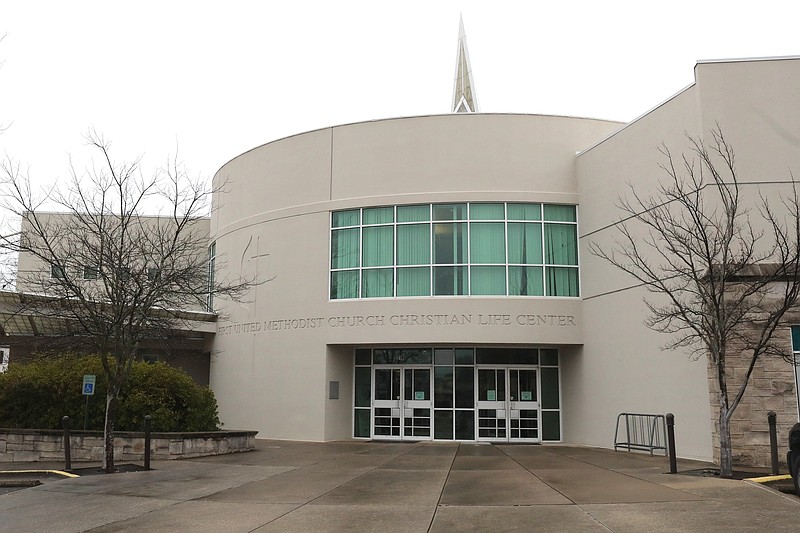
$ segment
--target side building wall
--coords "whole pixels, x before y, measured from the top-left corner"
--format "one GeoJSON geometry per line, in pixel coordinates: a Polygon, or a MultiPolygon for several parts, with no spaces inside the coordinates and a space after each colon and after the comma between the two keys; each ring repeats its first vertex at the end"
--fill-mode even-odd
{"type": "MultiPolygon", "coordinates": [[[[800,168],[800,124],[796,110],[800,108],[800,60],[764,60],[697,64],[696,83],[606,140],[578,156],[578,171],[582,202],[582,247],[585,269],[592,277],[584,280],[584,312],[594,320],[587,322],[585,352],[588,367],[598,360],[597,351],[623,351],[626,356],[608,370],[625,375],[627,400],[615,402],[620,410],[645,409],[676,414],[677,453],[702,458],[718,457],[716,384],[704,358],[693,362],[690,352],[660,350],[669,338],[643,329],[642,319],[648,314],[642,299],[652,297],[632,279],[588,252],[591,242],[607,250],[619,235],[614,223],[622,217],[618,199],[652,195],[658,182],[669,178],[657,165],[666,161],[659,148],[667,147],[676,159],[690,153],[689,137],[708,140],[711,129],[719,128],[736,152],[736,162],[745,206],[752,209],[759,196],[769,197],[773,206],[780,205],[779,197],[791,191],[787,184],[791,169],[800,168]],[[603,336],[603,332],[619,328],[642,331],[640,335],[603,336]],[[632,375],[644,380],[642,386],[631,385],[632,375]],[[658,382],[670,385],[664,388],[651,386],[658,382]]],[[[733,422],[733,449],[742,463],[769,464],[766,412],[770,407],[777,411],[783,432],[778,442],[786,442],[786,429],[798,418],[793,368],[781,359],[767,361],[757,370],[733,422]]],[[[579,386],[575,401],[584,404],[588,400],[586,388],[579,386]]],[[[790,348],[788,327],[778,333],[790,348]]],[[[739,377],[741,369],[734,368],[731,376],[739,377]]],[[[605,418],[614,414],[606,408],[605,418]]]]}

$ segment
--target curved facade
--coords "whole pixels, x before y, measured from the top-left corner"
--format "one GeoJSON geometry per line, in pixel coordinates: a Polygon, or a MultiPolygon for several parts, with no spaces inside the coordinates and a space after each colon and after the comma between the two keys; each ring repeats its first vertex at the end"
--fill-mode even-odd
{"type": "Polygon", "coordinates": [[[227,192],[218,196],[211,229],[218,276],[245,274],[269,281],[253,289],[247,303],[215,302],[222,319],[215,342],[211,379],[226,426],[256,428],[263,437],[321,440],[367,437],[425,439],[561,441],[566,417],[561,396],[561,360],[575,356],[583,342],[577,242],[579,216],[575,153],[618,130],[620,123],[553,116],[465,114],[386,120],[339,126],[297,135],[253,149],[221,167],[214,184],[227,192]]]}

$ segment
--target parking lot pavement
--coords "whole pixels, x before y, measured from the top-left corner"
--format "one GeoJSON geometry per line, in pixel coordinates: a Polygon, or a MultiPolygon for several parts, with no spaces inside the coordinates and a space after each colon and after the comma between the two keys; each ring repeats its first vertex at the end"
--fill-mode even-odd
{"type": "MultiPolygon", "coordinates": [[[[563,445],[497,445],[458,443],[420,443],[348,442],[314,443],[259,440],[255,452],[155,463],[152,471],[45,481],[42,485],[0,494],[0,531],[23,531],[315,531],[443,532],[448,531],[703,531],[796,531],[800,513],[800,497],[778,493],[755,483],[684,475],[669,475],[666,457],[563,445]]],[[[705,464],[679,460],[679,469],[699,468],[705,464]]],[[[4,470],[25,468],[31,465],[3,465],[4,470]]]]}

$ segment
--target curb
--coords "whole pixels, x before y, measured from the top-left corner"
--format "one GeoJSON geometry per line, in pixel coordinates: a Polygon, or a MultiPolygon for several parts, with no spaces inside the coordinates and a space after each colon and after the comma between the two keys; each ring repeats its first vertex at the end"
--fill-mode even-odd
{"type": "Polygon", "coordinates": [[[744,481],[748,481],[758,483],[766,483],[774,481],[785,480],[791,480],[791,476],[787,474],[785,475],[774,475],[758,477],[744,479],[744,481]]]}
{"type": "Polygon", "coordinates": [[[81,476],[76,474],[60,470],[11,470],[9,471],[0,471],[0,478],[15,478],[37,476],[61,476],[67,478],[76,478],[81,476]]]}

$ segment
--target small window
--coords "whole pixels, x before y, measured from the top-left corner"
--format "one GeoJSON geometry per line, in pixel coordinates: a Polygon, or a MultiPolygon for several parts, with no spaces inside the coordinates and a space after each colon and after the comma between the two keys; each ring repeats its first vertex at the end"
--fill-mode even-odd
{"type": "Polygon", "coordinates": [[[51,265],[51,278],[56,279],[66,279],[66,271],[64,267],[59,265],[51,265]]]}
{"type": "Polygon", "coordinates": [[[143,354],[142,357],[143,362],[150,364],[154,364],[154,363],[158,362],[159,358],[157,354],[143,354]]]}
{"type": "Polygon", "coordinates": [[[84,280],[94,280],[98,279],[99,275],[99,269],[95,266],[83,266],[83,272],[82,276],[84,280]]]}

